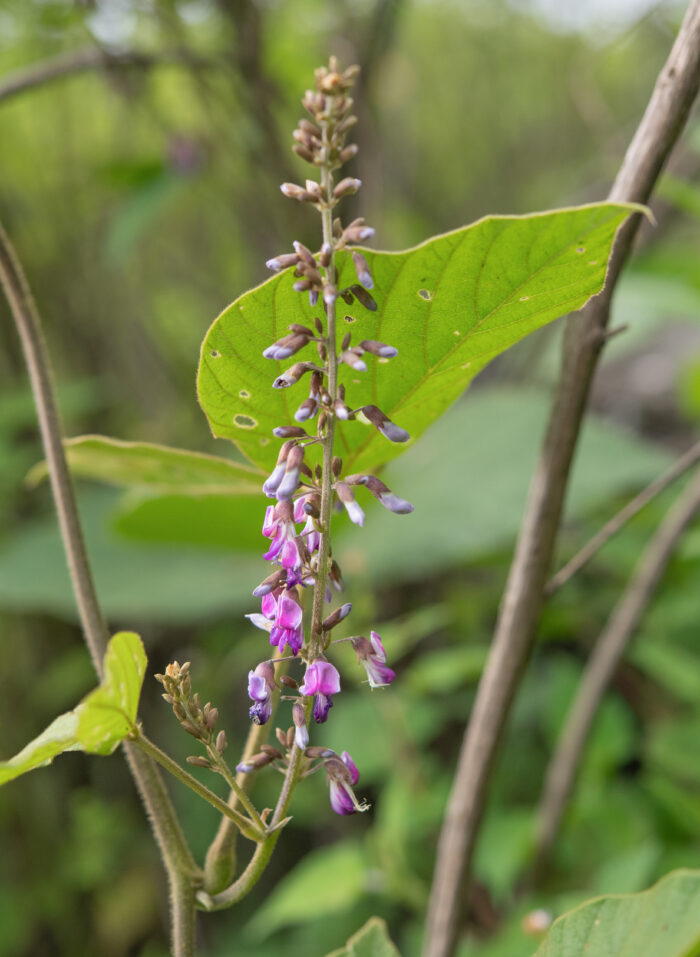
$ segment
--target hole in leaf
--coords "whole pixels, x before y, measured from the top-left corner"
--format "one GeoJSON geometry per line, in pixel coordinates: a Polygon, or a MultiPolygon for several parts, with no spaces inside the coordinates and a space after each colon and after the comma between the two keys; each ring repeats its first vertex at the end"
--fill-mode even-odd
{"type": "Polygon", "coordinates": [[[459,330],[455,330],[454,333],[455,336],[459,337],[461,334],[459,330]]]}
{"type": "Polygon", "coordinates": [[[344,319],[346,323],[353,323],[356,321],[355,317],[348,315],[344,315],[344,319]]]}
{"type": "Polygon", "coordinates": [[[245,390],[241,390],[238,395],[242,398],[247,398],[251,397],[249,392],[245,390]]]}
{"type": "Polygon", "coordinates": [[[589,265],[593,266],[598,265],[598,260],[592,260],[594,261],[589,261],[588,265],[589,265]]]}
{"type": "Polygon", "coordinates": [[[216,350],[211,350],[210,355],[213,358],[217,358],[221,356],[221,354],[216,350]]]}
{"type": "Polygon", "coordinates": [[[519,301],[523,302],[524,301],[528,301],[530,297],[528,296],[522,296],[519,301]]]}
{"type": "Polygon", "coordinates": [[[260,440],[260,444],[261,446],[265,446],[269,444],[271,442],[270,441],[269,437],[262,437],[260,440]]]}
{"type": "Polygon", "coordinates": [[[578,246],[576,250],[577,253],[581,254],[585,252],[585,247],[581,246],[578,246]]]}
{"type": "Polygon", "coordinates": [[[427,301],[431,301],[433,296],[429,290],[423,289],[418,290],[418,295],[423,299],[427,301]]]}
{"type": "Polygon", "coordinates": [[[248,429],[254,429],[258,424],[256,420],[249,416],[240,414],[234,415],[234,424],[241,428],[248,429]]]}

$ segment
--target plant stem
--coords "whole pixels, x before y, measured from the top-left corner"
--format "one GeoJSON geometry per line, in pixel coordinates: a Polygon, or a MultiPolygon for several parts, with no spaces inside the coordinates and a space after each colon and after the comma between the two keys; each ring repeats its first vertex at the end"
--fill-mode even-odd
{"type": "MultiPolygon", "coordinates": [[[[337,396],[338,366],[336,332],[336,312],[335,299],[325,305],[327,324],[326,337],[327,351],[326,366],[331,403],[326,420],[326,430],[323,443],[322,478],[320,517],[321,530],[318,557],[318,569],[315,582],[310,633],[309,658],[312,662],[321,650],[323,641],[322,623],[324,616],[324,603],[331,549],[332,479],[332,467],[336,420],[333,405],[337,396]]],[[[321,126],[326,159],[321,168],[321,189],[327,202],[322,211],[322,226],[323,242],[330,246],[330,259],[326,272],[328,281],[335,287],[337,280],[332,222],[333,180],[329,159],[330,149],[327,121],[321,126]]]]}
{"type": "Polygon", "coordinates": [[[681,536],[700,510],[700,472],[698,472],[668,512],[643,553],[626,588],[618,602],[590,657],[573,703],[566,718],[546,774],[545,785],[538,811],[535,863],[535,873],[540,872],[552,848],[569,797],[574,786],[576,775],[599,704],[630,639],[634,633],[666,569],[681,536]]]}
{"type": "Polygon", "coordinates": [[[650,502],[679,478],[700,459],[700,442],[694,445],[660,476],[652,482],[628,503],[596,533],[585,546],[550,579],[544,591],[549,597],[565,584],[586,565],[605,544],[624,527],[626,523],[630,520],[650,502]]]}
{"type": "MultiPolygon", "coordinates": [[[[493,766],[511,706],[534,642],[572,461],[594,371],[604,342],[613,289],[632,244],[641,217],[633,215],[620,230],[610,261],[606,288],[567,324],[562,367],[545,439],[533,480],[492,643],[463,742],[439,842],[422,957],[447,957],[454,952],[459,926],[463,885],[467,878],[493,766]]],[[[647,202],[662,168],[686,122],[700,83],[700,0],[691,0],[679,33],[609,195],[611,201],[647,202]]]]}
{"type": "Polygon", "coordinates": [[[221,798],[200,782],[146,737],[141,730],[137,729],[134,733],[134,742],[141,750],[210,804],[221,813],[233,821],[246,836],[258,830],[258,821],[252,821],[233,809],[221,798]]]}
{"type": "MultiPolygon", "coordinates": [[[[236,881],[223,891],[213,896],[201,891],[197,896],[197,900],[205,910],[217,910],[229,907],[238,902],[250,892],[262,875],[273,852],[283,828],[280,827],[259,844],[245,869],[236,881]]],[[[271,826],[278,825],[285,819],[302,765],[303,753],[295,745],[292,750],[289,765],[271,822],[271,826]]]]}
{"type": "Polygon", "coordinates": [[[227,763],[216,749],[214,745],[207,746],[207,751],[210,762],[214,764],[219,772],[248,813],[250,817],[261,830],[264,830],[264,825],[259,813],[246,793],[238,783],[227,763]]]}
{"type": "MultiPolygon", "coordinates": [[[[40,318],[24,273],[4,229],[0,226],[0,280],[19,334],[29,374],[62,539],[84,636],[97,674],[101,679],[108,634],[107,626],[101,611],[88,558],[73,489],[62,442],[62,433],[53,384],[49,358],[42,332],[40,318]]],[[[186,933],[187,928],[195,926],[192,896],[181,890],[187,881],[193,884],[197,870],[164,785],[154,765],[125,742],[124,749],[131,773],[143,802],[164,862],[170,891],[172,925],[171,932],[174,957],[191,957],[194,953],[194,932],[186,933]]]]}

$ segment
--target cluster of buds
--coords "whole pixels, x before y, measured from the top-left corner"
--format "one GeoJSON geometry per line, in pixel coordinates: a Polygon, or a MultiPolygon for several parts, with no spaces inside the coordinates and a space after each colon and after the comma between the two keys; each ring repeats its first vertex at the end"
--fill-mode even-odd
{"type": "MultiPolygon", "coordinates": [[[[199,693],[192,693],[189,661],[181,665],[175,661],[167,665],[164,674],[156,674],[155,678],[164,688],[163,699],[172,706],[173,713],[185,731],[197,739],[211,753],[222,755],[227,746],[226,732],[221,729],[217,734],[216,729],[219,714],[218,709],[209,702],[202,705],[199,693]]],[[[198,755],[187,757],[187,763],[213,770],[218,770],[209,760],[198,755]]]]}
{"type": "Polygon", "coordinates": [[[360,189],[361,181],[348,175],[334,182],[334,173],[357,154],[357,145],[345,141],[356,122],[349,94],[358,70],[355,66],[341,73],[332,57],[328,67],[316,72],[315,89],[307,91],[302,101],[309,117],[301,120],[294,134],[294,152],[320,172],[319,180],[307,179],[304,185],[283,183],[284,195],[313,206],[321,213],[324,227],[321,247],[314,253],[300,242],[293,243],[293,252],[281,254],[266,263],[273,272],[289,270],[292,289],[309,297],[312,308],[320,307],[312,326],[292,322],[286,335],[265,348],[262,356],[279,363],[303,353],[272,380],[273,389],[292,389],[308,376],[309,390],[294,412],[295,424],[280,424],[272,433],[283,440],[275,466],[263,486],[264,495],[276,501],[268,506],[261,531],[271,544],[264,556],[273,569],[253,592],[261,601],[260,611],[247,615],[252,623],[269,634],[269,643],[277,649],[277,657],[263,661],[249,673],[250,718],[261,725],[271,718],[275,690],[292,703],[293,725],[288,730],[276,729],[281,750],[269,745],[237,767],[239,771],[254,771],[270,764],[286,767],[295,748],[304,752],[305,774],[323,765],[328,779],[332,807],[337,813],[348,814],[367,809],[352,793],[360,774],[348,754],[309,746],[309,719],[324,723],[342,686],[339,671],[326,656],[343,642],[351,642],[372,689],[386,686],[394,679],[379,634],[332,639],[333,630],[347,619],[352,607],[348,602],[329,612],[317,610],[332,599],[331,585],[340,591],[343,577],[330,549],[330,521],[333,505],[344,507],[353,523],[362,526],[366,516],[354,493],[362,486],[388,510],[402,515],[413,511],[412,505],[393,493],[379,478],[369,474],[344,475],[342,460],[332,454],[336,423],[355,420],[372,425],[390,442],[406,442],[411,436],[375,405],[349,406],[344,386],[338,382],[338,367],[347,366],[355,373],[367,371],[367,359],[393,360],[399,351],[389,344],[367,338],[353,344],[350,332],[337,344],[335,326],[338,301],[375,311],[374,282],[366,255],[354,246],[371,238],[375,231],[359,218],[346,227],[333,214],[338,201],[360,189]],[[357,280],[345,288],[338,288],[336,256],[343,249],[350,255],[357,280]],[[284,674],[277,680],[275,666],[281,655],[306,663],[302,683],[284,674]],[[309,586],[317,590],[311,625],[305,629],[302,595],[309,586]],[[324,468],[312,455],[322,445],[324,468]],[[313,347],[319,361],[302,351],[313,347]],[[306,431],[316,418],[316,434],[306,431]]]}

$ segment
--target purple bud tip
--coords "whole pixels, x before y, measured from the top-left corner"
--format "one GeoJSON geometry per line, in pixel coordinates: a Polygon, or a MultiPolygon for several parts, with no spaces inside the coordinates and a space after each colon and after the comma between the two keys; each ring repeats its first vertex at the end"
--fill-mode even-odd
{"type": "Polygon", "coordinates": [[[311,410],[307,407],[302,406],[296,411],[294,415],[294,419],[299,422],[303,422],[307,421],[311,414],[311,410]]]}
{"type": "Polygon", "coordinates": [[[359,279],[363,286],[368,289],[372,289],[374,286],[373,280],[371,274],[367,271],[362,271],[358,276],[359,279]]]}
{"type": "Polygon", "coordinates": [[[365,227],[361,229],[359,235],[360,241],[364,241],[372,238],[375,234],[375,229],[371,227],[365,227]]]}
{"type": "Polygon", "coordinates": [[[410,439],[410,435],[405,429],[401,428],[392,422],[386,421],[379,429],[386,438],[391,441],[397,443],[402,443],[407,441],[410,439]]]}
{"type": "Polygon", "coordinates": [[[242,762],[235,766],[237,767],[234,769],[239,773],[249,773],[253,771],[254,767],[251,763],[242,762]]]}
{"type": "Polygon", "coordinates": [[[385,345],[380,348],[379,351],[380,356],[386,358],[395,358],[398,354],[398,349],[391,346],[385,345]]]}
{"type": "Polygon", "coordinates": [[[281,266],[280,262],[276,257],[271,259],[267,260],[265,264],[268,269],[275,272],[280,270],[281,266]]]}

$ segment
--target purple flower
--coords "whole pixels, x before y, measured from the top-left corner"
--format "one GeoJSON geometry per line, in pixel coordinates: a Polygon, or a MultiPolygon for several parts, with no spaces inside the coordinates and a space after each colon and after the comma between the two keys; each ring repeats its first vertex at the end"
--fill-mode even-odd
{"type": "Polygon", "coordinates": [[[278,600],[275,621],[270,633],[270,644],[278,647],[281,652],[287,644],[292,655],[296,655],[303,644],[302,609],[291,591],[285,590],[281,594],[278,600]]]}
{"type": "Polygon", "coordinates": [[[248,695],[254,703],[249,712],[250,717],[253,722],[259,725],[265,724],[270,718],[272,711],[271,696],[275,687],[274,678],[274,667],[270,661],[266,661],[259,664],[254,671],[249,671],[248,682],[248,695]]]}
{"type": "Polygon", "coordinates": [[[318,659],[307,667],[303,683],[299,689],[301,694],[307,696],[316,695],[313,710],[314,720],[318,723],[324,723],[327,719],[329,711],[333,704],[331,696],[340,692],[340,678],[337,669],[330,663],[322,659],[318,659]]]}
{"type": "Polygon", "coordinates": [[[371,688],[383,687],[391,683],[395,677],[395,672],[386,665],[386,654],[380,637],[375,631],[371,631],[369,641],[363,637],[353,638],[352,643],[360,663],[365,668],[369,683],[371,688]]]}
{"type": "Polygon", "coordinates": [[[330,802],[333,810],[338,814],[347,815],[368,810],[368,805],[358,802],[352,789],[359,779],[359,771],[348,753],[344,751],[340,757],[336,755],[326,759],[324,763],[330,790],[330,802]]]}

